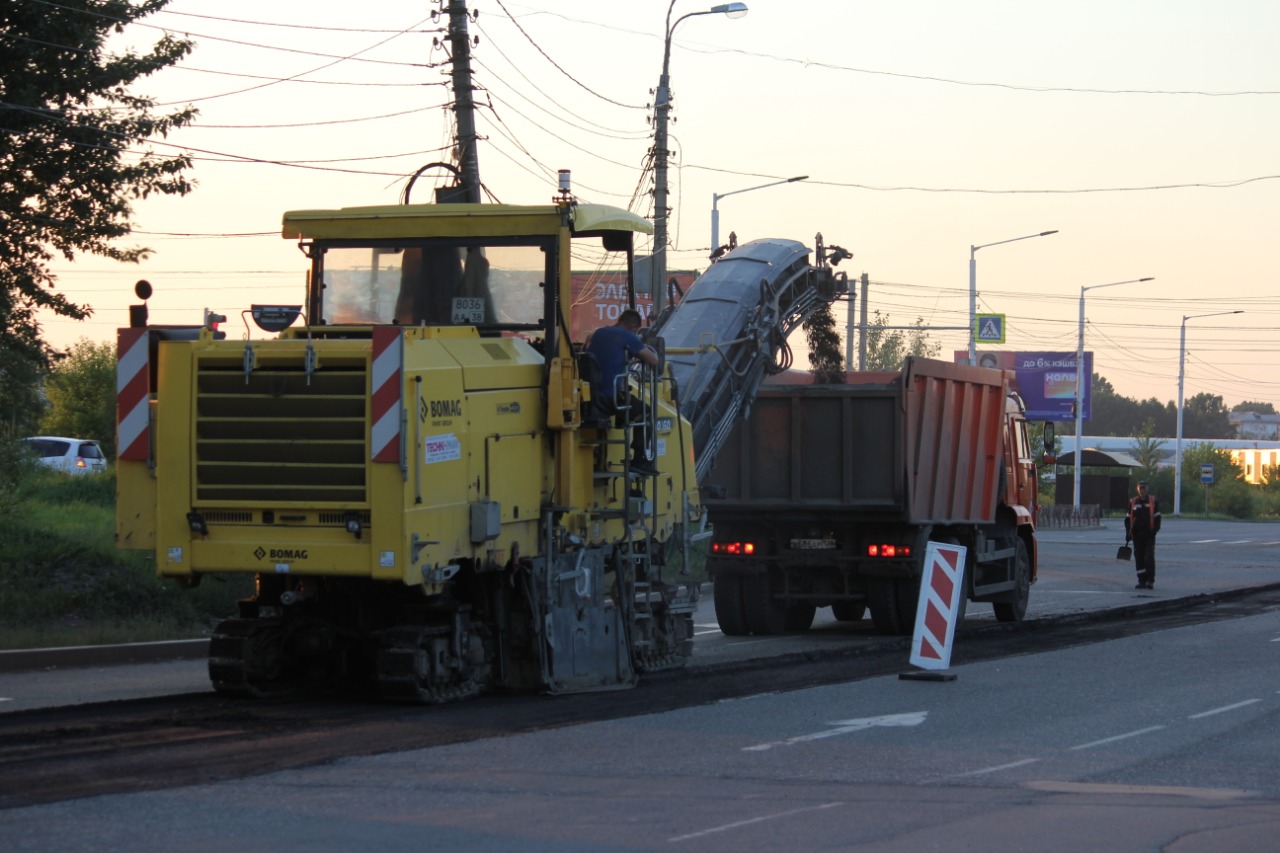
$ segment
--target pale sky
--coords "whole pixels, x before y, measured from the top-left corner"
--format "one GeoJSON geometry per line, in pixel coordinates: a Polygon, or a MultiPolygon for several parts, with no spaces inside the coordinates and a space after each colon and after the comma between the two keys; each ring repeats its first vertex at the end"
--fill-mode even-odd
{"type": "MultiPolygon", "coordinates": [[[[1087,293],[1085,340],[1096,370],[1126,396],[1176,401],[1182,317],[1238,309],[1247,313],[1188,320],[1184,392],[1280,403],[1280,287],[1280,5],[1272,0],[1087,0],[1063,5],[990,0],[869,3],[852,0],[749,0],[747,17],[692,16],[676,28],[670,65],[673,93],[670,268],[704,269],[709,251],[712,196],[804,174],[809,180],[720,199],[720,240],[784,236],[813,245],[815,232],[855,254],[839,268],[872,279],[869,303],[896,323],[951,327],[967,324],[969,247],[1056,229],[1056,234],[977,251],[978,312],[1007,314],[1008,350],[1075,351],[1080,288],[1150,276],[1156,280],[1087,293]]],[[[187,61],[134,87],[161,102],[199,106],[198,124],[166,140],[195,154],[197,190],[183,199],[154,198],[136,205],[137,243],[156,249],[139,268],[90,257],[54,264],[65,294],[96,309],[88,323],[45,319],[46,338],[61,347],[80,339],[114,340],[138,278],[151,280],[153,323],[199,323],[204,306],[230,316],[229,334],[242,334],[238,314],[251,303],[301,301],[305,265],[296,245],[277,237],[284,210],[396,203],[407,174],[446,155],[452,132],[445,54],[431,45],[445,27],[426,0],[270,2],[176,0],[143,24],[189,34],[198,45],[187,61]]],[[[651,177],[641,171],[651,140],[651,93],[660,75],[667,0],[468,0],[480,17],[473,27],[482,181],[501,202],[545,204],[554,194],[557,169],[571,169],[576,197],[652,213],[651,177]]],[[[965,331],[931,331],[946,357],[968,344],[965,331]]],[[[714,1],[676,0],[674,17],[710,8],[714,1]]],[[[152,42],[161,30],[133,27],[129,38],[152,42]]],[[[416,185],[414,201],[428,201],[431,180],[416,185]]]]}

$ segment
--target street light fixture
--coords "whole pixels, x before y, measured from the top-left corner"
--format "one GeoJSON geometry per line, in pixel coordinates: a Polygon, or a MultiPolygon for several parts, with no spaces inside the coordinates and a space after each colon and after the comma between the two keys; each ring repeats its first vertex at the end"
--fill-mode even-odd
{"type": "Polygon", "coordinates": [[[1056,234],[1058,230],[1050,230],[1020,237],[979,245],[971,245],[970,249],[969,272],[969,325],[968,348],[968,363],[976,366],[976,339],[975,335],[976,315],[976,265],[975,252],[980,249],[1028,239],[1056,234]]]}
{"type": "Polygon", "coordinates": [[[1187,320],[1224,315],[1245,313],[1242,310],[1234,310],[1183,316],[1180,329],[1180,342],[1178,384],[1178,402],[1176,428],[1174,516],[1180,516],[1181,504],[1182,455],[1183,424],[1184,410],[1184,372],[1186,325],[1187,320]]]}
{"type": "Polygon", "coordinates": [[[807,180],[809,176],[804,175],[728,192],[721,194],[713,194],[713,203],[711,215],[711,248],[713,252],[720,248],[719,235],[719,220],[718,201],[728,196],[790,183],[807,180]]]}
{"type": "Polygon", "coordinates": [[[707,10],[688,13],[671,22],[671,16],[676,0],[672,0],[667,12],[662,70],[655,96],[655,140],[654,147],[655,181],[654,237],[651,268],[651,290],[654,316],[660,315],[664,305],[666,270],[666,248],[668,240],[667,196],[668,192],[668,121],[670,109],[670,91],[669,68],[672,38],[675,28],[685,19],[699,15],[722,14],[730,18],[744,17],[748,10],[746,3],[736,2],[717,5],[707,10]]]}
{"type": "Polygon", "coordinates": [[[1079,323],[1078,344],[1075,371],[1075,394],[1074,399],[1075,419],[1075,439],[1073,489],[1073,506],[1077,511],[1080,507],[1081,475],[1083,454],[1082,439],[1082,378],[1085,371],[1084,360],[1085,294],[1089,290],[1120,285],[1152,281],[1153,277],[1142,278],[1081,287],[1079,302],[1079,323]]]}

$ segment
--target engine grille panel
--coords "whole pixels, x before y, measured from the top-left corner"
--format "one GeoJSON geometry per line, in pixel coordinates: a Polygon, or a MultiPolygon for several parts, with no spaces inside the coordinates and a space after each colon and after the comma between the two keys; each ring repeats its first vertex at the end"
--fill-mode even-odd
{"type": "Polygon", "coordinates": [[[270,365],[246,374],[242,365],[208,362],[197,365],[195,496],[200,501],[234,501],[258,505],[279,503],[360,504],[367,502],[367,432],[369,399],[367,359],[363,356],[327,357],[308,373],[304,367],[304,353],[300,351],[295,364],[274,357],[270,365]]]}

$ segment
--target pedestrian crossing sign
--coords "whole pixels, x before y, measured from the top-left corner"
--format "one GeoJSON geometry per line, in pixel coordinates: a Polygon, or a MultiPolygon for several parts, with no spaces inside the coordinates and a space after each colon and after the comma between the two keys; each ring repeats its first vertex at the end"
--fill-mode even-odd
{"type": "Polygon", "coordinates": [[[977,314],[975,318],[975,343],[993,343],[1004,344],[1006,339],[1005,314],[977,314]]]}

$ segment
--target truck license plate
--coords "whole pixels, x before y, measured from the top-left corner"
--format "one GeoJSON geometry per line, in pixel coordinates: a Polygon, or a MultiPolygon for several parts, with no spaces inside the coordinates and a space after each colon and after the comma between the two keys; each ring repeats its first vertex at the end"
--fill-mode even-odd
{"type": "Polygon", "coordinates": [[[833,550],[837,547],[835,540],[831,539],[799,538],[791,540],[790,544],[791,550],[833,550]]]}

